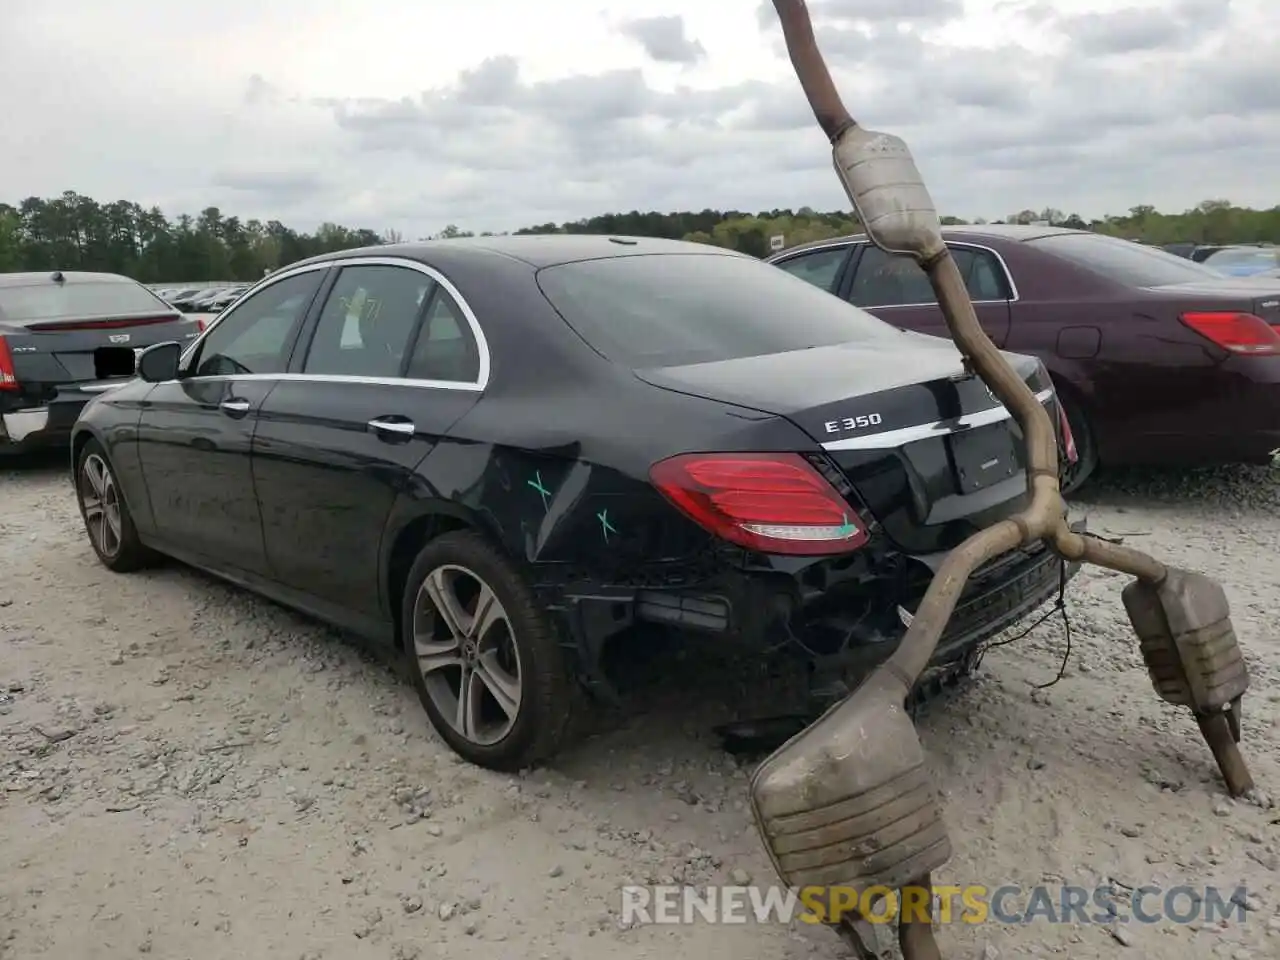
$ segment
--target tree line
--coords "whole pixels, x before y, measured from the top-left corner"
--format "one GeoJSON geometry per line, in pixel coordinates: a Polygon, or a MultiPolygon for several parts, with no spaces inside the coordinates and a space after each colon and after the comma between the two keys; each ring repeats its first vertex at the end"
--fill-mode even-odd
{"type": "MultiPolygon", "coordinates": [[[[243,220],[210,206],[196,216],[167,217],[159,208],[124,200],[105,203],[69,190],[56,198],[29,197],[15,206],[0,203],[0,272],[62,269],[121,273],[145,282],[178,282],[205,279],[254,280],[273,270],[320,253],[403,240],[399,233],[325,223],[309,234],[276,221],[243,220]]],[[[640,212],[606,214],[568,223],[546,223],[515,230],[516,234],[580,233],[643,236],[697,241],[765,257],[775,242],[787,247],[859,231],[859,224],[849,212],[819,212],[806,208],[763,211],[640,212]]],[[[1216,243],[1280,242],[1280,206],[1262,210],[1237,206],[1225,200],[1207,200],[1182,213],[1163,213],[1150,206],[1135,206],[1126,214],[1088,220],[1056,209],[1024,210],[992,222],[1021,223],[1041,222],[1090,230],[1154,244],[1181,242],[1216,243]]],[[[431,239],[474,235],[451,224],[431,239]]],[[[945,216],[944,223],[961,224],[969,221],[945,216]]]]}

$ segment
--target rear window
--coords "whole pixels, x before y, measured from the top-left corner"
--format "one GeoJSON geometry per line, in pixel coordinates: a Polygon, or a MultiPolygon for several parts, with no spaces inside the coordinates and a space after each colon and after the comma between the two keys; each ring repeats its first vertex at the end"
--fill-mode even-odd
{"type": "Polygon", "coordinates": [[[67,282],[60,284],[51,282],[43,284],[18,286],[0,286],[0,316],[12,320],[23,321],[136,314],[142,315],[171,311],[171,307],[140,284],[129,282],[67,282]]]}
{"type": "Polygon", "coordinates": [[[1130,286],[1149,287],[1221,278],[1217,272],[1205,266],[1156,248],[1105,235],[1084,233],[1051,235],[1027,241],[1029,245],[1077,264],[1116,282],[1130,286]]]}
{"type": "Polygon", "coordinates": [[[639,255],[577,262],[541,269],[537,279],[545,296],[570,325],[589,344],[609,360],[634,368],[678,365],[750,357],[843,343],[901,338],[900,331],[835,296],[762,261],[725,255],[693,254],[639,255]]]}

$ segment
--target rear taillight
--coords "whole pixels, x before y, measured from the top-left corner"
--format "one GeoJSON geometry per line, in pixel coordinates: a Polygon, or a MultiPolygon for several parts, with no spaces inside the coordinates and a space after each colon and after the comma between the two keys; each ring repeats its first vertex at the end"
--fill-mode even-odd
{"type": "Polygon", "coordinates": [[[1249,313],[1224,311],[1220,312],[1192,312],[1182,314],[1181,319],[1184,324],[1220,347],[1233,353],[1244,355],[1280,355],[1280,332],[1261,318],[1249,313]]]}
{"type": "Polygon", "coordinates": [[[1056,405],[1057,409],[1064,455],[1069,463],[1074,464],[1078,462],[1078,453],[1072,430],[1065,410],[1060,401],[1056,405]]]}
{"type": "Polygon", "coordinates": [[[863,546],[869,534],[851,506],[812,465],[795,453],[730,454],[686,454],[658,462],[650,469],[650,481],[680,510],[713,535],[741,546],[765,553],[797,555],[823,555],[845,553],[863,546]]]}
{"type": "Polygon", "coordinates": [[[19,387],[11,350],[5,337],[0,334],[0,391],[17,391],[19,387]]]}
{"type": "Polygon", "coordinates": [[[199,332],[203,332],[206,328],[206,321],[202,318],[196,318],[196,324],[199,332]]]}

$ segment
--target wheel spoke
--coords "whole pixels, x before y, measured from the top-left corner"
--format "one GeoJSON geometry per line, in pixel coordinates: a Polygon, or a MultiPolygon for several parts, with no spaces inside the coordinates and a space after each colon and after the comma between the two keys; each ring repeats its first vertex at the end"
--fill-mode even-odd
{"type": "Polygon", "coordinates": [[[468,624],[467,634],[468,638],[480,643],[494,624],[505,619],[505,612],[496,597],[492,589],[486,584],[481,584],[481,589],[475,604],[475,612],[468,624]]]}
{"type": "Polygon", "coordinates": [[[424,676],[451,667],[459,667],[464,665],[456,643],[418,643],[415,637],[415,648],[420,670],[424,676]]]}
{"type": "Polygon", "coordinates": [[[450,579],[450,571],[446,568],[440,568],[431,572],[425,581],[423,587],[435,609],[448,628],[456,643],[460,643],[467,635],[464,626],[467,620],[467,615],[458,600],[450,579]]]}
{"type": "Polygon", "coordinates": [[[477,741],[480,728],[480,709],[481,705],[480,684],[475,672],[470,666],[464,665],[462,669],[457,697],[457,702],[454,725],[456,729],[471,741],[477,741]]]}
{"type": "Polygon", "coordinates": [[[103,512],[112,535],[118,543],[122,537],[122,524],[118,502],[117,504],[110,504],[105,507],[103,512]]]}
{"type": "Polygon", "coordinates": [[[103,471],[103,466],[97,457],[90,457],[85,463],[83,472],[98,500],[103,500],[105,493],[105,487],[103,471]]]}
{"type": "Polygon", "coordinates": [[[481,654],[476,663],[475,673],[511,723],[515,721],[519,711],[521,698],[520,679],[509,674],[499,663],[497,651],[488,651],[481,654]]]}

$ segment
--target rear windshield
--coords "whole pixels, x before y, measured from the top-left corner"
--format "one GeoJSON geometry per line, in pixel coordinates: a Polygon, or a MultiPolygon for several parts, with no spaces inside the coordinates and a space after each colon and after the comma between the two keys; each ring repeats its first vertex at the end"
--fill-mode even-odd
{"type": "Polygon", "coordinates": [[[591,346],[610,360],[633,368],[679,365],[757,356],[849,342],[895,339],[903,336],[898,330],[835,296],[762,261],[724,254],[692,254],[639,255],[575,262],[542,269],[537,278],[544,295],[571,326],[591,346]]]}
{"type": "Polygon", "coordinates": [[[0,315],[6,319],[24,321],[135,314],[143,315],[172,310],[168,305],[140,284],[129,282],[67,282],[60,284],[53,282],[20,286],[0,286],[0,315]]]}
{"type": "Polygon", "coordinates": [[[1130,286],[1149,287],[1221,278],[1219,273],[1205,266],[1156,248],[1126,240],[1099,234],[1071,233],[1041,237],[1027,241],[1029,245],[1066,259],[1116,282],[1130,286]]]}

